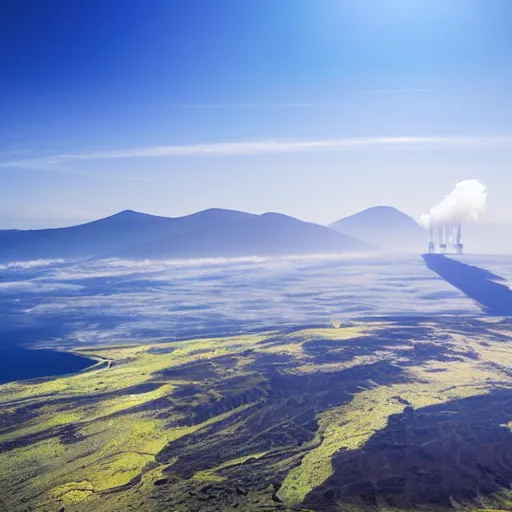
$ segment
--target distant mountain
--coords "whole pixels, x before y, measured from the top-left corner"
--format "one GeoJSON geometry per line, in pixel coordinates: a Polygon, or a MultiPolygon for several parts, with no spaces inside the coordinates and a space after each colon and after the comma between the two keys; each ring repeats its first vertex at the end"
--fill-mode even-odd
{"type": "Polygon", "coordinates": [[[308,223],[283,215],[273,213],[257,215],[232,210],[210,209],[187,216],[176,218],[159,217],[129,210],[85,224],[63,228],[36,230],[0,230],[0,261],[47,259],[80,259],[92,257],[161,258],[211,257],[234,256],[352,252],[376,250],[372,245],[322,226],[308,223]]]}
{"type": "Polygon", "coordinates": [[[130,239],[138,239],[151,238],[166,230],[173,220],[131,211],[123,211],[113,216],[76,226],[61,228],[34,230],[6,230],[0,231],[0,261],[64,258],[84,258],[112,252],[118,250],[126,246],[130,239]]]}
{"type": "Polygon", "coordinates": [[[329,226],[337,231],[380,246],[387,249],[408,252],[424,252],[428,241],[428,234],[413,218],[392,207],[386,206],[377,206],[365,210],[351,216],[340,219],[329,226]]]}
{"type": "Polygon", "coordinates": [[[376,250],[374,246],[320,225],[304,222],[289,216],[275,213],[268,213],[261,215],[253,215],[243,218],[233,218],[219,222],[209,222],[196,231],[187,230],[176,236],[165,239],[159,238],[150,243],[138,244],[118,254],[118,256],[129,258],[210,257],[226,256],[233,257],[256,255],[274,255],[353,252],[376,250]]]}

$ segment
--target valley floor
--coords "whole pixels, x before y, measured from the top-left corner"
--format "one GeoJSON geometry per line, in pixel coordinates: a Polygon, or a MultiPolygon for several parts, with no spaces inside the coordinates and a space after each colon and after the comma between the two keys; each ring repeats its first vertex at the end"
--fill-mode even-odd
{"type": "Polygon", "coordinates": [[[237,336],[144,345],[81,348],[75,353],[106,361],[87,372],[57,378],[0,385],[0,508],[10,512],[217,511],[283,511],[512,510],[512,323],[507,320],[465,316],[407,318],[237,336]]]}

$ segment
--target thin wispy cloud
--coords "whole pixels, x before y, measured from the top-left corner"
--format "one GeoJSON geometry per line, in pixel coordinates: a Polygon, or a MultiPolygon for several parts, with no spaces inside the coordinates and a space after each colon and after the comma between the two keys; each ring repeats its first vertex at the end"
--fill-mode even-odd
{"type": "Polygon", "coordinates": [[[255,104],[247,103],[243,103],[235,104],[226,103],[222,104],[169,104],[168,107],[172,108],[195,109],[303,109],[326,108],[340,108],[348,105],[344,103],[287,103],[269,104],[253,103],[255,104]]]}
{"type": "MultiPolygon", "coordinates": [[[[59,170],[57,165],[73,161],[149,158],[196,157],[218,156],[220,157],[286,153],[309,152],[389,149],[394,150],[414,150],[456,148],[512,147],[512,134],[502,136],[454,136],[410,137],[406,136],[351,138],[343,138],[308,140],[270,140],[239,142],[222,142],[188,145],[178,145],[154,146],[116,150],[94,151],[83,153],[62,154],[18,161],[14,162],[10,161],[0,163],[0,167],[11,167],[15,166],[31,168],[37,168],[49,170],[59,170]]],[[[135,176],[130,179],[140,179],[135,176]]]]}
{"type": "Polygon", "coordinates": [[[412,94],[417,93],[419,94],[424,93],[428,93],[433,92],[433,89],[425,88],[390,88],[388,89],[364,89],[363,92],[374,93],[410,93],[412,94]]]}
{"type": "Polygon", "coordinates": [[[137,158],[219,155],[223,156],[250,155],[270,153],[281,153],[319,151],[337,151],[370,148],[376,149],[386,147],[401,149],[405,148],[446,147],[477,147],[501,145],[512,146],[512,135],[494,137],[480,136],[458,137],[388,137],[346,138],[285,141],[273,140],[238,142],[224,142],[204,144],[158,146],[121,150],[105,151],[60,155],[55,157],[61,161],[70,160],[137,158]]]}

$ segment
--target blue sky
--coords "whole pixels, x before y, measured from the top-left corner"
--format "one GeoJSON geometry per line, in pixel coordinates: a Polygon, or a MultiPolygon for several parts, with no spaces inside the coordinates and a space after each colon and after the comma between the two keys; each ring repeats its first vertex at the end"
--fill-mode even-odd
{"type": "Polygon", "coordinates": [[[0,15],[0,113],[0,227],[37,227],[71,224],[130,208],[174,217],[214,206],[255,212],[278,211],[323,224],[372,205],[391,204],[418,218],[452,189],[456,181],[475,177],[489,186],[488,221],[512,221],[509,196],[512,185],[512,99],[512,33],[509,26],[512,4],[509,0],[279,0],[155,0],[148,2],[125,0],[3,0],[0,15]]]}

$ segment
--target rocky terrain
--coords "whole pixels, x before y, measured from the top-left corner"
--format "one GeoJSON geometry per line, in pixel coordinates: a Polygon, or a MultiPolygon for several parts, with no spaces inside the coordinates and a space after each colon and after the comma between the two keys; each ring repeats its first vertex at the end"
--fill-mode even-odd
{"type": "Polygon", "coordinates": [[[84,348],[75,352],[99,361],[92,369],[70,376],[11,383],[0,386],[0,493],[5,511],[58,512],[139,510],[146,511],[381,510],[512,510],[512,375],[511,322],[498,318],[441,316],[437,319],[413,317],[330,326],[282,330],[250,335],[151,344],[84,348]]]}

